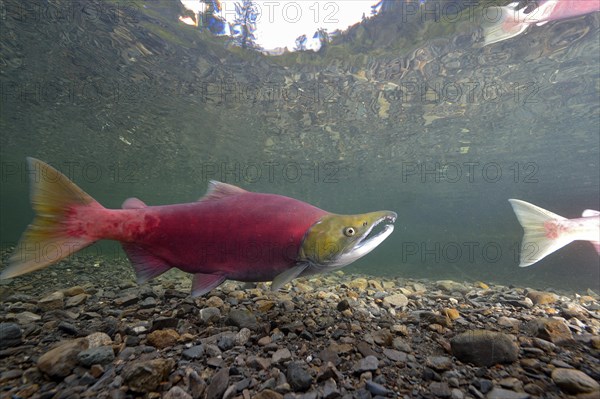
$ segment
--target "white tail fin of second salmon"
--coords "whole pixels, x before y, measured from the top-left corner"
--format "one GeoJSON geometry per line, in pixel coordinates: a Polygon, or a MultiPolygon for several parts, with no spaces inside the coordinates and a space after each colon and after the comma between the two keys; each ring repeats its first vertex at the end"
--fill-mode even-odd
{"type": "Polygon", "coordinates": [[[11,258],[9,267],[0,273],[0,279],[10,278],[46,267],[93,243],[97,239],[89,237],[84,234],[70,234],[68,230],[68,221],[74,206],[91,206],[102,207],[94,199],[78,187],[64,175],[49,165],[39,160],[27,157],[31,186],[30,193],[32,206],[35,212],[35,217],[21,238],[11,258]]]}
{"type": "Polygon", "coordinates": [[[559,1],[557,0],[548,0],[540,5],[532,11],[528,12],[527,7],[518,8],[521,2],[514,2],[504,6],[491,6],[486,9],[484,17],[492,19],[483,23],[484,45],[495,43],[517,36],[524,32],[531,24],[542,25],[547,22],[559,1]]]}
{"type": "Polygon", "coordinates": [[[525,267],[535,263],[543,258],[568,244],[574,240],[572,236],[558,234],[554,237],[549,237],[548,230],[549,226],[555,222],[568,219],[544,209],[524,201],[515,199],[508,199],[520,223],[524,230],[524,234],[521,246],[520,267],[525,267]]]}

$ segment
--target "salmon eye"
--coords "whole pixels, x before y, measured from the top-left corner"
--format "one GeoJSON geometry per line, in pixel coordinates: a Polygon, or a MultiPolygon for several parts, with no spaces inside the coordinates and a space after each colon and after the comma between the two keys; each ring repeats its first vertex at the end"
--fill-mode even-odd
{"type": "Polygon", "coordinates": [[[344,235],[350,237],[354,235],[355,235],[356,231],[353,227],[346,227],[344,230],[344,235]]]}

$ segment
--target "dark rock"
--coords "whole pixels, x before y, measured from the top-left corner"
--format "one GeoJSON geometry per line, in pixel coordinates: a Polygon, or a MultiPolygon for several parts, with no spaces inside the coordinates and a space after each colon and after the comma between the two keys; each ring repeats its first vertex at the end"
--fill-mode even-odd
{"type": "Polygon", "coordinates": [[[337,304],[337,310],[341,312],[342,311],[346,310],[350,308],[350,304],[349,304],[348,300],[345,299],[341,301],[337,304]]]}
{"type": "Polygon", "coordinates": [[[87,339],[84,338],[66,342],[45,353],[38,359],[37,366],[40,371],[52,378],[63,378],[69,375],[78,363],[78,354],[82,351],[88,348],[89,343],[87,339]]]}
{"type": "Polygon", "coordinates": [[[378,357],[378,355],[367,342],[361,341],[356,345],[356,349],[365,357],[370,356],[378,357]]]}
{"type": "Polygon", "coordinates": [[[177,329],[179,320],[178,318],[170,317],[160,317],[152,321],[152,324],[150,328],[150,332],[157,331],[155,330],[173,329],[177,329]]]}
{"type": "Polygon", "coordinates": [[[266,370],[271,366],[271,362],[270,359],[254,356],[250,356],[247,360],[247,365],[252,368],[258,370],[266,370]]]}
{"type": "Polygon", "coordinates": [[[80,335],[80,332],[78,328],[72,324],[65,321],[61,321],[56,328],[60,331],[72,336],[76,336],[80,335]]]}
{"type": "Polygon", "coordinates": [[[485,394],[491,391],[493,387],[493,383],[491,380],[485,379],[479,379],[474,382],[474,385],[484,394],[485,394]]]}
{"type": "Polygon", "coordinates": [[[364,372],[371,371],[376,371],[379,366],[379,360],[374,356],[370,355],[360,360],[354,365],[353,371],[357,374],[360,374],[364,372]]]}
{"type": "Polygon", "coordinates": [[[165,289],[164,293],[164,297],[167,299],[172,298],[187,298],[189,294],[188,293],[173,289],[165,289]]]}
{"type": "Polygon", "coordinates": [[[393,349],[386,348],[383,350],[383,354],[389,359],[395,362],[400,362],[404,363],[407,362],[407,354],[403,352],[393,349]]]}
{"type": "Polygon", "coordinates": [[[229,383],[229,368],[221,368],[211,379],[211,381],[206,390],[206,399],[221,399],[226,390],[229,383]]]}
{"type": "Polygon", "coordinates": [[[225,351],[229,350],[235,346],[235,335],[232,333],[228,334],[223,334],[220,338],[217,344],[217,345],[221,351],[225,351]]]}
{"type": "Polygon", "coordinates": [[[152,297],[148,296],[150,297],[146,297],[141,303],[140,301],[139,307],[143,309],[148,309],[156,307],[157,303],[158,303],[156,299],[152,297]]]}
{"type": "Polygon", "coordinates": [[[166,359],[161,358],[145,361],[137,361],[126,365],[122,372],[125,384],[127,384],[131,390],[139,392],[148,392],[155,391],[159,386],[161,382],[167,379],[171,371],[175,365],[175,360],[170,358],[166,359]]]}
{"type": "Polygon", "coordinates": [[[472,363],[478,366],[491,366],[498,363],[508,363],[516,361],[518,357],[519,348],[509,335],[503,333],[484,330],[472,330],[460,334],[451,339],[451,348],[453,355],[457,357],[460,361],[472,363]]]}
{"type": "Polygon", "coordinates": [[[202,357],[203,357],[205,351],[203,345],[196,345],[184,350],[182,353],[182,357],[185,359],[191,360],[198,359],[202,357]]]}
{"type": "Polygon", "coordinates": [[[394,392],[386,388],[386,387],[371,380],[367,380],[365,384],[366,389],[373,395],[378,396],[389,396],[393,395],[394,392]]]}
{"type": "Polygon", "coordinates": [[[115,357],[114,352],[112,346],[99,346],[101,347],[91,348],[83,351],[78,354],[78,359],[81,364],[86,367],[90,367],[95,364],[105,365],[113,361],[115,357]]]}
{"type": "Polygon", "coordinates": [[[325,399],[331,399],[336,398],[340,396],[340,392],[334,379],[330,378],[325,381],[322,385],[322,398],[325,399]]]}
{"type": "Polygon", "coordinates": [[[18,324],[14,323],[0,323],[0,350],[8,347],[20,345],[22,341],[21,337],[22,335],[22,331],[18,324]]]}
{"type": "Polygon", "coordinates": [[[253,313],[246,309],[232,309],[230,312],[226,321],[227,324],[236,326],[239,328],[247,328],[254,331],[258,329],[258,323],[256,317],[253,313]]]}
{"type": "Polygon", "coordinates": [[[286,376],[291,388],[295,391],[299,391],[303,392],[308,390],[312,384],[312,378],[310,374],[303,368],[302,363],[298,362],[292,362],[288,364],[286,376]]]}
{"type": "Polygon", "coordinates": [[[321,382],[326,380],[332,378],[337,382],[343,381],[344,376],[337,369],[333,363],[328,362],[322,366],[319,370],[317,376],[317,382],[321,382]]]}

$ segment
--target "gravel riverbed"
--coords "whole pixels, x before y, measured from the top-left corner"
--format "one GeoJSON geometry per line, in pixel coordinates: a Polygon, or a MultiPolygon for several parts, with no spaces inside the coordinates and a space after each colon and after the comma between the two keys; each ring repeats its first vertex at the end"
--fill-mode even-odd
{"type": "Polygon", "coordinates": [[[0,398],[116,398],[214,399],[343,398],[596,398],[600,397],[600,299],[595,289],[577,293],[504,286],[487,282],[440,281],[366,276],[339,272],[294,281],[279,292],[271,292],[266,283],[248,288],[239,282],[227,282],[204,297],[192,298],[189,293],[192,280],[185,274],[174,270],[143,285],[137,285],[128,261],[79,256],[43,270],[0,283],[0,398]]]}

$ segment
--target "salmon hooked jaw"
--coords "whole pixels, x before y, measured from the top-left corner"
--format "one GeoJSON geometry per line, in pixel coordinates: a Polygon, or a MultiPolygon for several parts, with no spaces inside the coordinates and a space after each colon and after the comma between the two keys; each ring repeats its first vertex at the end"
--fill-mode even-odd
{"type": "Polygon", "coordinates": [[[370,227],[363,235],[352,251],[353,252],[361,252],[361,256],[365,255],[380,244],[393,232],[394,228],[393,222],[394,223],[397,216],[395,215],[387,215],[374,222],[370,227]],[[385,221],[386,222],[390,222],[393,224],[385,224],[382,230],[372,236],[371,233],[374,229],[374,228],[380,224],[385,221]]]}

